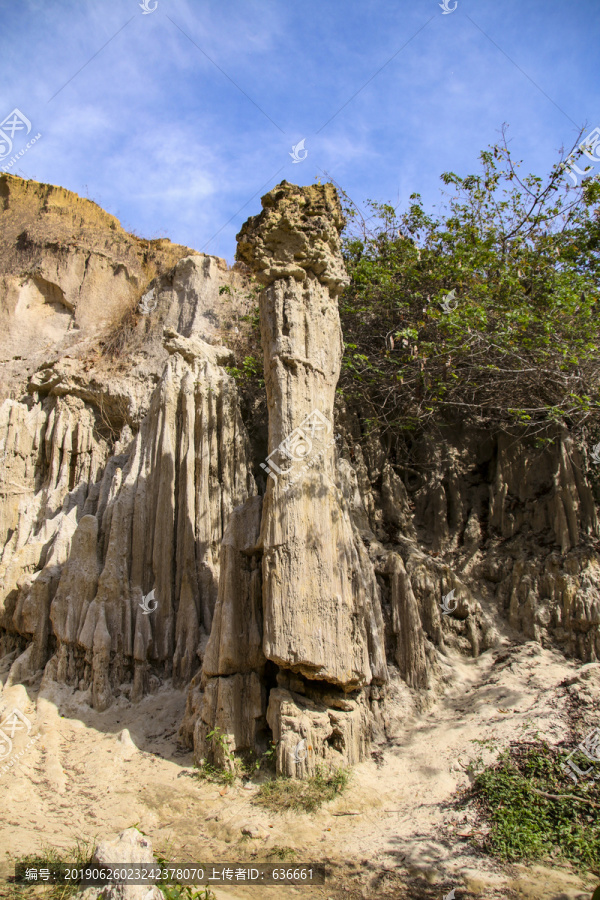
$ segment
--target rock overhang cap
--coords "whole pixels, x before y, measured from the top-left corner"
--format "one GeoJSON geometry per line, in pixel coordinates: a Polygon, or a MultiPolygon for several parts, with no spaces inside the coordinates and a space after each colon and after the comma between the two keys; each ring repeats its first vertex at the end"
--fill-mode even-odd
{"type": "Polygon", "coordinates": [[[236,259],[247,264],[260,282],[267,286],[278,279],[291,277],[302,282],[311,275],[327,286],[333,295],[338,295],[349,280],[344,268],[340,253],[340,234],[345,222],[337,191],[333,184],[298,186],[284,180],[262,198],[263,212],[248,219],[237,236],[238,245],[236,259]]]}

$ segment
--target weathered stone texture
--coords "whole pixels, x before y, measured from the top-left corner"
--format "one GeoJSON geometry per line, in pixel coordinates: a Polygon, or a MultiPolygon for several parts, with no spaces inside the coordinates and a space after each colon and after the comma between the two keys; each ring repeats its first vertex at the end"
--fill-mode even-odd
{"type": "Polygon", "coordinates": [[[68,429],[67,412],[57,419],[62,400],[48,412],[45,451],[40,464],[44,485],[14,515],[24,532],[28,554],[38,571],[24,580],[18,580],[15,557],[21,553],[18,539],[5,552],[3,624],[8,633],[27,634],[37,648],[29,663],[39,669],[48,662],[50,630],[57,642],[52,671],[57,679],[90,690],[94,707],[106,708],[120,683],[133,679],[132,699],[139,698],[149,688],[150,666],[157,667],[180,684],[187,684],[200,664],[199,649],[209,636],[217,594],[219,556],[222,536],[231,510],[256,489],[248,464],[247,437],[241,421],[233,380],[213,362],[217,350],[198,339],[183,350],[184,339],[169,335],[168,342],[172,352],[141,429],[122,455],[111,458],[96,482],[101,454],[91,439],[92,427],[68,429]],[[139,604],[153,590],[157,609],[148,616],[139,604]],[[51,584],[51,573],[56,583],[51,593],[44,587],[44,602],[40,602],[41,586],[51,584]],[[55,513],[50,520],[31,513],[50,509],[55,513]],[[67,491],[68,479],[77,478],[75,490],[67,491]],[[76,462],[72,440],[78,439],[76,462]]]}
{"type": "MultiPolygon", "coordinates": [[[[264,655],[282,667],[290,667],[311,679],[324,679],[347,689],[387,679],[378,586],[368,557],[354,534],[345,502],[334,480],[335,448],[325,445],[319,464],[287,492],[285,476],[267,486],[262,523],[263,561],[264,655]]],[[[317,410],[322,417],[312,431],[319,449],[326,435],[321,433],[332,428],[335,391],[339,375],[343,345],[336,298],[346,282],[338,235],[344,220],[332,185],[299,189],[284,182],[263,199],[263,212],[246,223],[239,236],[238,257],[252,267],[265,286],[260,299],[261,323],[269,419],[269,449],[271,453],[317,410]]]]}

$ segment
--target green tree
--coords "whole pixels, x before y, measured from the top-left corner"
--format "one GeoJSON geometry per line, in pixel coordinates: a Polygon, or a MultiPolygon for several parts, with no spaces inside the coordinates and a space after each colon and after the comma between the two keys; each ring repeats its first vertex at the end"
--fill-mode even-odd
{"type": "Polygon", "coordinates": [[[368,202],[371,215],[367,220],[344,193],[348,224],[343,235],[343,252],[352,281],[339,304],[346,345],[339,389],[362,410],[363,419],[381,432],[422,429],[457,418],[496,430],[519,426],[519,433],[551,435],[558,422],[579,433],[598,428],[600,369],[598,312],[600,263],[600,181],[588,176],[575,188],[566,177],[564,157],[559,160],[546,178],[520,174],[520,165],[512,160],[504,127],[501,141],[480,154],[480,173],[463,177],[449,171],[440,176],[448,192],[441,214],[435,218],[425,211],[419,194],[412,194],[408,209],[399,215],[391,205],[368,202]]]}

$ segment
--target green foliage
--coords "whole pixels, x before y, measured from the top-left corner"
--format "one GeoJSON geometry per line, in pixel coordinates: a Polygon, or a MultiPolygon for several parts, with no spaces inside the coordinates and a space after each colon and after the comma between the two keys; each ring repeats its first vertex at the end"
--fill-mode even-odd
{"type": "Polygon", "coordinates": [[[234,753],[230,749],[226,736],[221,732],[220,728],[216,727],[207,734],[207,740],[213,741],[213,747],[218,746],[220,753],[227,762],[222,766],[211,764],[208,760],[204,760],[197,766],[199,778],[213,782],[230,785],[234,783],[239,774],[236,765],[236,758],[234,753]]]}
{"type": "Polygon", "coordinates": [[[235,757],[233,753],[230,750],[226,735],[224,735],[219,727],[216,727],[208,732],[206,736],[207,739],[212,741],[221,747],[224,754],[229,760],[233,761],[235,757]]]}
{"type": "MultiPolygon", "coordinates": [[[[249,417],[260,420],[256,413],[257,404],[263,403],[264,388],[263,365],[260,332],[260,314],[258,300],[261,289],[257,284],[242,293],[241,303],[249,311],[243,315],[235,315],[228,325],[243,325],[238,333],[237,327],[235,333],[230,330],[223,336],[223,342],[235,353],[235,366],[226,367],[227,373],[236,380],[243,406],[248,408],[249,417]]],[[[237,292],[226,285],[219,287],[219,293],[225,300],[236,297],[237,292]]]]}
{"type": "Polygon", "coordinates": [[[222,756],[226,761],[224,765],[216,765],[204,760],[197,767],[199,778],[215,783],[231,785],[239,778],[249,778],[264,768],[272,768],[274,761],[276,749],[276,745],[271,741],[268,748],[263,754],[257,755],[253,750],[238,756],[231,751],[227,739],[218,726],[207,734],[207,739],[219,748],[218,755],[222,756]]]}
{"type": "Polygon", "coordinates": [[[471,795],[491,827],[484,846],[487,852],[502,859],[512,861],[553,857],[573,862],[580,867],[584,866],[595,872],[600,872],[600,823],[597,816],[600,803],[600,787],[590,779],[581,779],[575,786],[560,767],[567,755],[550,746],[543,740],[512,742],[509,748],[502,752],[496,762],[484,768],[480,759],[473,767],[475,778],[471,795]]]}
{"type": "Polygon", "coordinates": [[[204,759],[197,767],[198,771],[197,774],[200,779],[214,783],[226,785],[230,785],[234,784],[238,776],[235,771],[222,767],[211,764],[204,759]]]}
{"type": "Polygon", "coordinates": [[[312,812],[319,808],[322,804],[333,799],[345,790],[349,782],[350,774],[349,770],[341,768],[327,774],[319,767],[314,775],[306,780],[298,780],[286,777],[278,777],[261,785],[256,799],[257,803],[275,812],[287,810],[292,810],[296,812],[312,812]]]}
{"type": "Polygon", "coordinates": [[[255,356],[248,355],[242,360],[241,367],[226,367],[227,372],[243,385],[253,384],[261,390],[264,386],[264,380],[262,377],[262,360],[255,356]]]}
{"type": "Polygon", "coordinates": [[[287,846],[273,846],[268,853],[269,857],[274,857],[277,859],[284,861],[293,861],[297,854],[296,850],[287,846]]]}
{"type": "Polygon", "coordinates": [[[260,313],[258,303],[250,313],[241,317],[241,321],[249,322],[255,331],[259,331],[260,327],[260,313]]]}
{"type": "Polygon", "coordinates": [[[598,426],[600,403],[599,311],[600,298],[600,182],[586,177],[578,188],[571,188],[559,161],[545,180],[535,175],[520,176],[519,165],[512,160],[504,131],[501,143],[480,154],[481,173],[464,177],[448,171],[441,178],[450,193],[438,218],[425,213],[419,193],[411,195],[409,208],[399,215],[391,205],[369,202],[371,217],[366,220],[346,196],[347,228],[343,237],[343,251],[351,282],[339,304],[346,346],[339,389],[384,431],[455,418],[542,435],[560,423],[575,431],[598,426]]]}

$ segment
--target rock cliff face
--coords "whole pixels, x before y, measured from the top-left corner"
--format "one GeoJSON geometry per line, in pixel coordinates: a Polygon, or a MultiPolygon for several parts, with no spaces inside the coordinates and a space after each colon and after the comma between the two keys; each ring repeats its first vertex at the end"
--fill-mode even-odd
{"type": "Polygon", "coordinates": [[[57,416],[54,408],[46,420],[40,407],[34,409],[38,430],[30,436],[24,430],[19,448],[27,460],[38,453],[45,486],[18,510],[16,526],[2,556],[2,571],[5,596],[2,615],[7,650],[24,637],[32,642],[17,663],[18,678],[29,677],[46,665],[46,676],[88,691],[94,708],[105,709],[122,684],[131,683],[131,699],[140,698],[155,677],[173,676],[176,683],[187,684],[199,665],[198,650],[210,633],[217,592],[219,556],[223,531],[232,509],[254,491],[254,480],[248,468],[248,445],[239,412],[234,382],[214,361],[215,347],[180,337],[166,342],[174,351],[153,394],[150,409],[137,435],[107,460],[106,445],[95,444],[82,411],[75,428],[68,407],[57,416]],[[149,610],[144,609],[143,597],[152,593],[149,610]]]}
{"type": "Polygon", "coordinates": [[[72,320],[68,337],[56,334],[49,354],[40,356],[37,341],[24,341],[28,352],[14,369],[5,367],[4,389],[13,396],[0,407],[0,453],[3,462],[0,505],[0,648],[16,657],[9,679],[26,681],[41,674],[85,691],[94,707],[104,709],[122,689],[135,700],[166,676],[185,686],[198,668],[216,602],[221,541],[231,509],[256,490],[248,462],[248,440],[240,416],[235,383],[221,366],[233,363],[232,352],[219,345],[220,288],[239,285],[241,277],[220,261],[162,241],[145,243],[126,234],[113,217],[64,190],[2,175],[4,255],[0,307],[8,325],[3,338],[8,341],[23,326],[13,296],[25,275],[20,271],[26,257],[36,269],[54,273],[53,290],[69,298],[72,320]],[[115,331],[121,342],[117,359],[101,355],[102,346],[115,340],[115,331]],[[87,261],[80,282],[70,280],[82,253],[87,261]],[[105,261],[104,276],[92,277],[96,257],[105,261]],[[140,295],[152,298],[139,310],[140,295]],[[120,287],[124,271],[127,290],[120,287]]]}
{"type": "Polygon", "coordinates": [[[343,348],[337,304],[346,280],[339,240],[343,217],[332,185],[299,188],[284,182],[263,198],[263,211],[245,224],[239,236],[239,259],[261,284],[260,315],[268,420],[268,446],[265,460],[245,428],[227,340],[229,326],[251,310],[251,283],[241,268],[161,242],[137,242],[97,207],[62,190],[0,177],[1,227],[8,237],[0,264],[4,356],[24,356],[4,363],[4,402],[0,409],[0,656],[11,656],[9,683],[53,680],[69,685],[100,710],[121,694],[135,702],[167,677],[187,692],[187,707],[180,734],[197,755],[230,766],[230,751],[260,753],[275,741],[278,772],[304,778],[320,765],[349,765],[366,757],[373,741],[385,740],[392,696],[423,705],[451,674],[454,654],[477,655],[495,644],[499,634],[555,646],[588,662],[600,657],[600,566],[597,510],[588,460],[564,433],[542,451],[515,439],[448,426],[443,437],[415,440],[409,465],[363,433],[359,410],[334,404],[343,348]],[[24,329],[22,316],[35,285],[48,350],[24,329]],[[104,297],[116,320],[102,324],[104,297]],[[68,314],[67,330],[48,322],[68,314]],[[77,282],[81,254],[90,258],[77,282]],[[207,737],[217,727],[225,741],[207,737]]]}
{"type": "MultiPolygon", "coordinates": [[[[598,477],[581,449],[565,433],[557,433],[554,445],[541,449],[504,434],[494,438],[488,434],[456,426],[448,430],[444,440],[422,439],[411,448],[417,468],[391,464],[382,448],[366,443],[354,445],[354,462],[358,479],[358,493],[364,506],[363,528],[370,527],[381,543],[392,542],[403,559],[419,608],[426,635],[437,647],[477,653],[490,646],[499,630],[516,640],[533,639],[546,646],[558,645],[563,651],[588,663],[599,658],[600,622],[599,533],[597,507],[592,488],[598,477]],[[454,588],[457,610],[450,616],[439,616],[439,598],[454,588]]],[[[350,415],[346,421],[349,434],[358,432],[357,422],[350,415]]]]}
{"type": "Polygon", "coordinates": [[[117,220],[95,204],[59,187],[29,181],[4,173],[0,177],[0,355],[0,398],[20,396],[29,376],[41,365],[68,353],[72,355],[79,349],[89,358],[95,340],[106,327],[120,320],[125,310],[135,303],[148,282],[171,269],[177,261],[194,252],[165,240],[144,241],[125,232],[117,220]]]}

